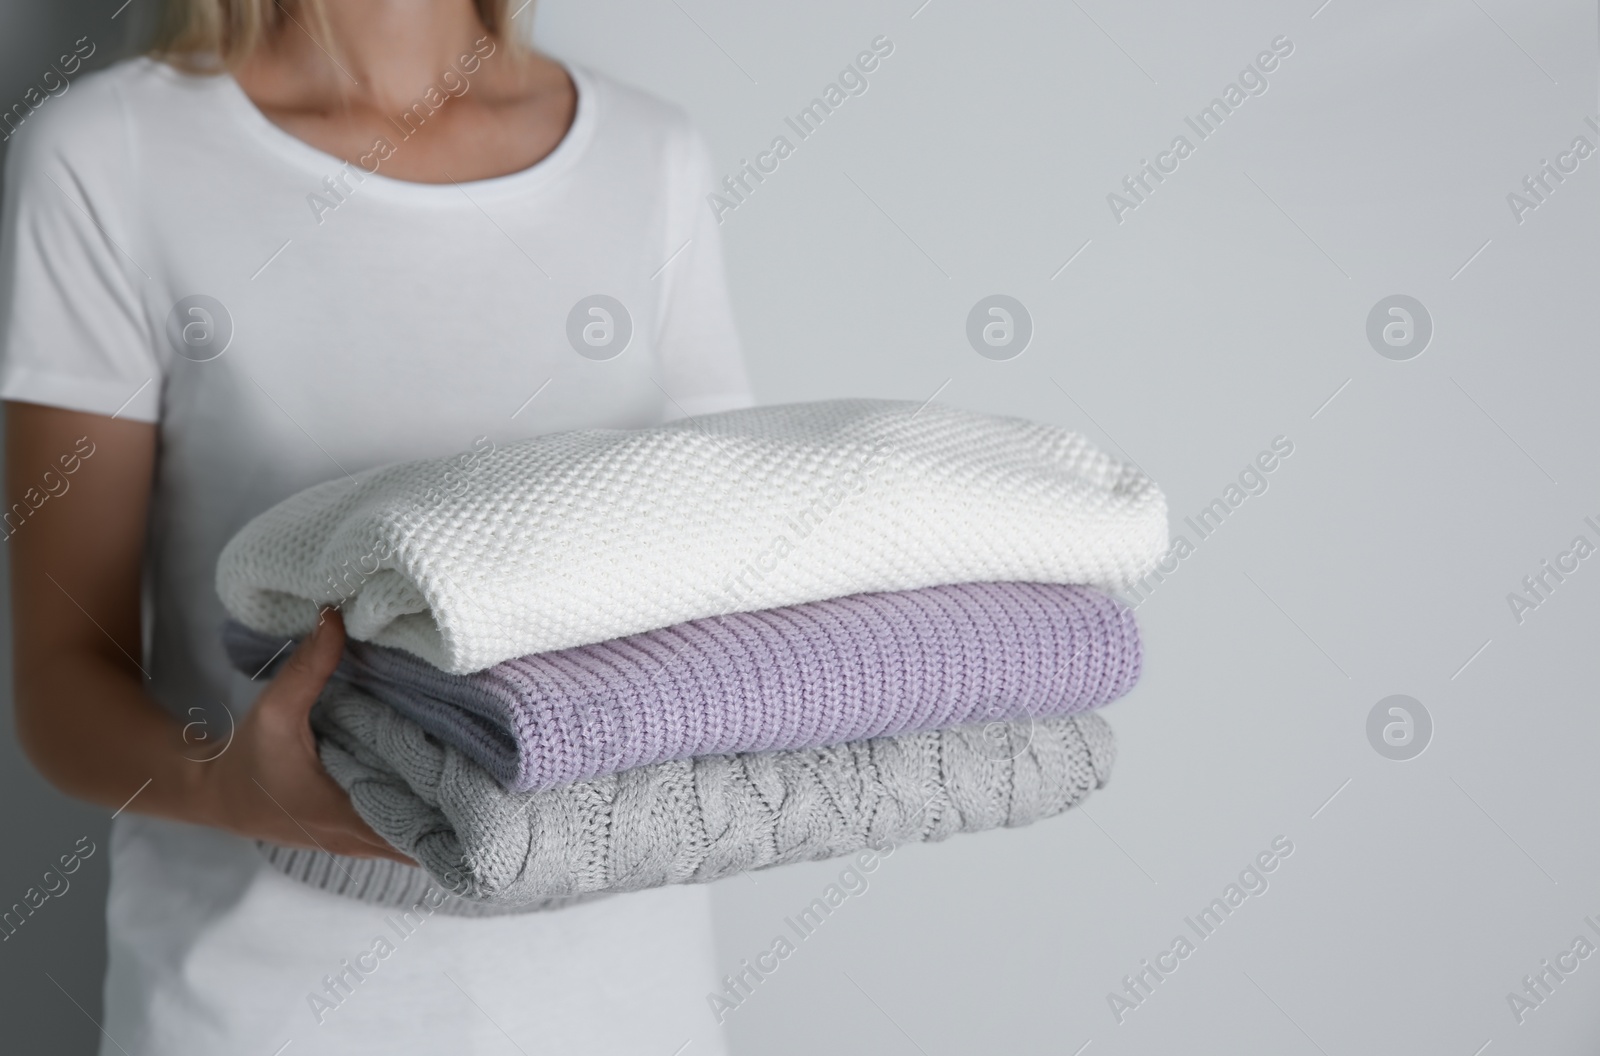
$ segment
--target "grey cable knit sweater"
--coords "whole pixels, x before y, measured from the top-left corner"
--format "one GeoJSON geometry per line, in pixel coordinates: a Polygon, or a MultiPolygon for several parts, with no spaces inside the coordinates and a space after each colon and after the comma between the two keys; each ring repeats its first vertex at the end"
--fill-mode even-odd
{"type": "Polygon", "coordinates": [[[748,870],[948,837],[956,833],[1024,825],[1070,808],[1107,781],[1116,750],[1110,727],[1097,714],[962,727],[851,742],[826,748],[700,757],[645,766],[536,793],[509,793],[483,768],[355,687],[334,681],[312,714],[324,765],[373,828],[424,868],[261,845],[271,864],[305,882],[380,905],[408,908],[431,893],[438,912],[456,915],[494,915],[553,908],[612,893],[679,883],[708,882],[748,870]]]}

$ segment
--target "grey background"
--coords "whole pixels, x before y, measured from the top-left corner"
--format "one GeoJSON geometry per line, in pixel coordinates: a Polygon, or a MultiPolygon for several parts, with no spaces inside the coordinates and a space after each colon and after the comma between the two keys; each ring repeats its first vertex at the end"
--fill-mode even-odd
{"type": "MultiPolygon", "coordinates": [[[[1600,715],[1594,706],[1600,558],[1590,558],[1519,626],[1505,596],[1600,517],[1595,418],[1598,153],[1519,223],[1505,197],[1581,134],[1599,148],[1595,5],[1474,0],[1110,4],[1105,0],[753,3],[724,0],[540,0],[536,32],[545,48],[678,100],[696,116],[725,172],[754,155],[876,35],[892,38],[895,52],[723,225],[736,307],[763,402],[855,395],[925,398],[1068,425],[1141,464],[1167,491],[1176,533],[1280,435],[1295,451],[1137,610],[1148,641],[1144,682],[1107,713],[1121,740],[1116,775],[1085,809],[1033,827],[899,850],[727,1020],[737,1052],[919,1053],[1582,1053],[1600,1041],[1600,961],[1589,959],[1519,1026],[1505,997],[1600,916],[1600,853],[1584,827],[1600,797],[1600,715]],[[1295,844],[1263,895],[1250,899],[1119,1026],[1105,996],[1160,950],[1279,834],[1295,844]],[[1115,222],[1105,196],[1172,137],[1278,35],[1296,44],[1275,73],[1137,209],[1115,222]],[[995,292],[1019,298],[1035,326],[1027,352],[1004,362],[979,356],[966,341],[967,311],[995,292]],[[1435,325],[1427,351],[1404,363],[1379,356],[1365,339],[1368,310],[1397,292],[1420,299],[1435,325]],[[1416,697],[1433,717],[1433,742],[1412,761],[1386,760],[1367,742],[1367,712],[1392,693],[1416,697]]],[[[52,1038],[51,1051],[91,1051],[101,963],[104,858],[0,950],[0,1006],[11,1038],[52,1038]]],[[[104,816],[49,792],[6,743],[0,901],[10,901],[83,832],[103,843],[104,816]]],[[[822,862],[718,885],[718,954],[725,972],[762,950],[839,872],[822,862]]],[[[31,81],[28,64],[116,5],[60,13],[35,3],[0,12],[5,101],[31,81]]]]}

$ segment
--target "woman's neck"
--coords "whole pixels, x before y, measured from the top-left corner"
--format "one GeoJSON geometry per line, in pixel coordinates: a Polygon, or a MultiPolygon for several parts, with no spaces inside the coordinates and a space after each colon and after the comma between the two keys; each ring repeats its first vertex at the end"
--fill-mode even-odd
{"type": "MultiPolygon", "coordinates": [[[[381,157],[382,174],[401,180],[440,183],[489,178],[525,169],[546,156],[561,140],[577,112],[575,90],[562,66],[509,40],[491,40],[471,0],[325,0],[328,24],[319,26],[301,4],[292,4],[280,28],[233,73],[241,88],[270,121],[302,141],[371,172],[378,171],[364,158],[381,157]]],[[[502,27],[507,39],[514,28],[502,27]]]]}
{"type": "MultiPolygon", "coordinates": [[[[366,108],[383,113],[402,112],[488,34],[472,0],[332,0],[323,4],[326,22],[319,22],[302,3],[289,3],[279,29],[245,65],[262,73],[269,67],[279,75],[273,80],[293,79],[294,94],[306,100],[342,101],[344,108],[366,108]]],[[[497,73],[509,73],[504,60],[483,71],[489,80],[497,73]]]]}

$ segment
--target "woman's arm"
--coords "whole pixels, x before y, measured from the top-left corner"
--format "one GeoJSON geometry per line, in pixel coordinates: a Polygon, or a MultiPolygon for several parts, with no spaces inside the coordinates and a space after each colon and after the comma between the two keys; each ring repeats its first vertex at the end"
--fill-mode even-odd
{"type": "Polygon", "coordinates": [[[25,403],[7,402],[5,417],[6,506],[0,529],[11,552],[16,732],[27,756],[50,782],[69,795],[110,807],[211,826],[285,845],[408,861],[370,830],[319,764],[308,720],[309,711],[344,648],[342,623],[334,613],[296,651],[239,724],[231,746],[211,762],[194,761],[179,724],[146,692],[147,677],[141,669],[140,580],[157,433],[155,425],[25,403]],[[64,468],[85,451],[69,475],[64,468]]]}

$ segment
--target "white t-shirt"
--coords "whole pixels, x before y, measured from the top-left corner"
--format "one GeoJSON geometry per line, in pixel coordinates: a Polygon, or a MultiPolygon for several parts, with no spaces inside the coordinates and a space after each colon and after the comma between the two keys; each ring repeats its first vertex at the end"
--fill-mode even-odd
{"type": "MultiPolygon", "coordinates": [[[[85,77],[45,104],[14,137],[8,162],[0,268],[0,397],[160,423],[148,569],[150,691],[177,716],[224,699],[240,715],[260,688],[229,672],[217,635],[224,615],[213,586],[215,558],[228,538],[252,516],[305,486],[380,463],[463,453],[524,436],[585,426],[636,427],[750,403],[714,219],[703,200],[714,179],[707,150],[680,110],[592,72],[569,68],[579,94],[574,126],[550,156],[520,173],[460,184],[424,185],[383,176],[386,154],[407,149],[400,128],[356,167],[327,155],[271,124],[229,76],[197,77],[142,58],[85,77]]],[[[385,925],[385,911],[302,886],[265,866],[247,839],[123,813],[113,832],[104,1054],[271,1053],[292,1039],[291,1055],[508,1052],[507,1036],[527,1052],[670,1054],[692,1038],[691,1054],[723,1051],[704,996],[714,988],[708,890],[698,885],[627,895],[558,912],[481,920],[434,916],[402,942],[385,925]],[[309,996],[386,934],[396,948],[338,1008],[315,1015],[309,996]]]]}

